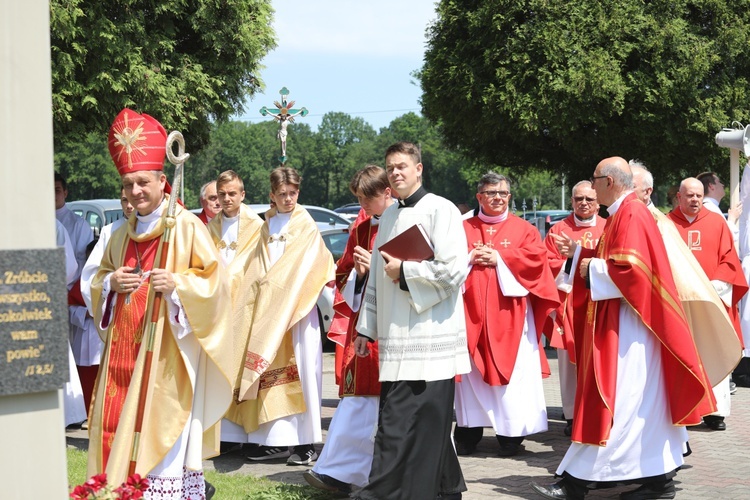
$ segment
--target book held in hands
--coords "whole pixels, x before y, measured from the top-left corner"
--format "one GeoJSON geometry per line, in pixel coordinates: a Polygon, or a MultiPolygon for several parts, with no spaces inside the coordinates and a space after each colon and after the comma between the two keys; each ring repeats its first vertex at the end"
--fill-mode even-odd
{"type": "Polygon", "coordinates": [[[384,252],[402,261],[412,261],[419,262],[425,260],[430,260],[434,258],[434,249],[423,227],[419,224],[415,224],[380,246],[378,251],[384,252]]]}

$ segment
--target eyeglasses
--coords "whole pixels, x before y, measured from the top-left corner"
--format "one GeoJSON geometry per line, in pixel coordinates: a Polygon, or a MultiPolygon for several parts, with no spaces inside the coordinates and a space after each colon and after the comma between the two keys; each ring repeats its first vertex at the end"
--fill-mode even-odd
{"type": "Polygon", "coordinates": [[[479,193],[481,194],[488,198],[493,198],[497,196],[498,196],[503,199],[507,199],[510,194],[510,191],[499,191],[490,190],[486,191],[483,191],[479,193]]]}
{"type": "Polygon", "coordinates": [[[607,175],[603,175],[601,176],[592,176],[590,179],[590,183],[593,185],[595,182],[595,180],[608,177],[607,175]]]}
{"type": "Polygon", "coordinates": [[[572,198],[574,201],[579,203],[584,201],[591,203],[596,201],[596,198],[594,198],[583,196],[576,196],[572,198]]]}

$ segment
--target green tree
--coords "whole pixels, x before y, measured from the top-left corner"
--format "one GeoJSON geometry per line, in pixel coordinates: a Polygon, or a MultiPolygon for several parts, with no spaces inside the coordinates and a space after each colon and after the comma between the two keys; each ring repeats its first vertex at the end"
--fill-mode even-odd
{"type": "Polygon", "coordinates": [[[476,155],[486,161],[511,168],[538,167],[568,173],[570,179],[588,178],[598,160],[611,155],[642,158],[658,178],[675,178],[705,170],[727,171],[727,154],[714,144],[713,135],[734,120],[750,120],[748,85],[750,78],[750,10],[747,2],[726,2],[714,0],[641,0],[554,2],[547,0],[441,0],[437,19],[429,29],[425,65],[418,75],[423,89],[424,116],[438,123],[448,145],[476,155]]]}
{"type": "Polygon", "coordinates": [[[195,153],[207,142],[212,121],[223,121],[243,110],[243,103],[261,88],[262,82],[257,76],[262,58],[275,46],[270,0],[235,0],[223,1],[201,0],[126,0],[115,2],[100,0],[50,0],[50,11],[54,131],[57,145],[70,138],[79,138],[90,132],[104,133],[122,107],[129,107],[155,116],[168,129],[181,129],[195,153]]]}
{"type": "Polygon", "coordinates": [[[69,141],[63,144],[55,154],[54,160],[55,170],[62,174],[66,179],[68,184],[68,201],[83,199],[95,199],[100,198],[109,199],[114,198],[119,199],[121,185],[120,178],[110,156],[107,145],[107,136],[99,133],[90,133],[78,141],[69,141]]]}

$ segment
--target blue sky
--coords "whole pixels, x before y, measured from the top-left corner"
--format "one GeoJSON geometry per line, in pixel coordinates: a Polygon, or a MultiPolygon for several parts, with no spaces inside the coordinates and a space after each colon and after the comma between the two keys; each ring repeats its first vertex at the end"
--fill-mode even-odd
{"type": "Polygon", "coordinates": [[[259,110],[262,106],[273,107],[273,101],[279,99],[278,91],[285,86],[290,92],[288,99],[296,101],[295,107],[305,107],[310,111],[306,117],[297,119],[299,123],[307,123],[315,130],[326,112],[338,111],[362,118],[377,130],[388,125],[393,119],[410,111],[419,113],[420,90],[410,73],[422,67],[425,44],[425,30],[429,22],[435,19],[435,1],[429,0],[273,0],[277,46],[263,61],[265,68],[260,75],[266,86],[264,94],[259,94],[245,106],[246,112],[234,119],[255,122],[270,119],[261,117],[259,110]]]}

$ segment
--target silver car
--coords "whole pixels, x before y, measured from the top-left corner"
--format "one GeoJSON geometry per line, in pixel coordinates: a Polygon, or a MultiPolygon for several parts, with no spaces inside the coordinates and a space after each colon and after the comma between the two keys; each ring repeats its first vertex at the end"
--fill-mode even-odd
{"type": "Polygon", "coordinates": [[[66,203],[66,205],[71,211],[80,216],[89,223],[94,233],[95,239],[98,239],[102,227],[106,225],[110,224],[123,217],[123,210],[119,199],[94,199],[90,200],[80,200],[66,203]]]}

